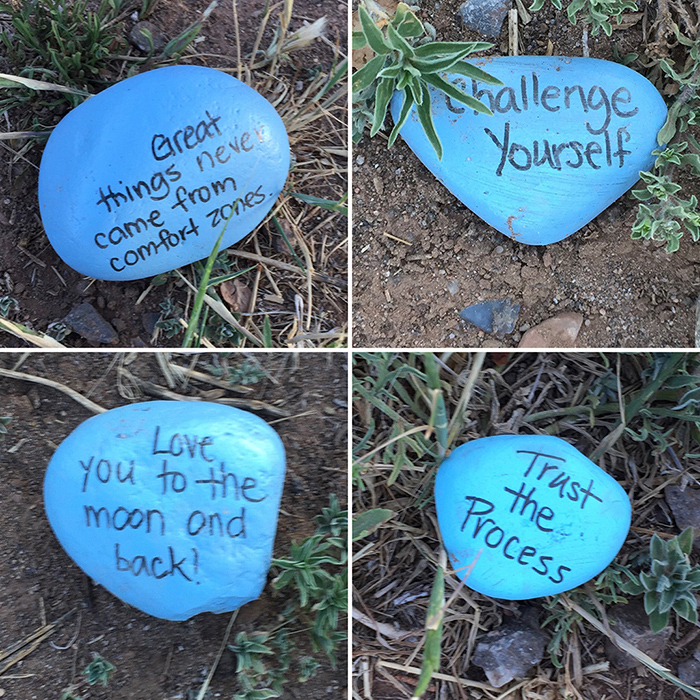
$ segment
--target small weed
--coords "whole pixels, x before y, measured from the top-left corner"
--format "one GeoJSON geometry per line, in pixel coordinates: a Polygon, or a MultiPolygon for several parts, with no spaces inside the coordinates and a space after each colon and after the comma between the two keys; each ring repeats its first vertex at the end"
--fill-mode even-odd
{"type": "MultiPolygon", "coordinates": [[[[637,11],[638,7],[632,0],[572,0],[567,8],[567,16],[572,25],[576,25],[580,13],[582,21],[590,26],[590,32],[595,37],[602,28],[606,35],[611,36],[613,28],[611,22],[614,18],[619,25],[622,14],[627,10],[637,11]]],[[[542,9],[545,0],[535,0],[530,8],[533,12],[542,9]]],[[[562,0],[551,0],[552,4],[557,10],[561,10],[563,6],[562,0]]]]}
{"type": "Polygon", "coordinates": [[[114,665],[97,654],[93,652],[93,659],[86,667],[83,672],[87,679],[87,683],[91,686],[100,683],[106,687],[111,675],[116,669],[114,665]]]}
{"type": "Polygon", "coordinates": [[[502,84],[499,80],[463,60],[470,54],[490,48],[492,44],[481,42],[434,42],[434,30],[426,28],[409,6],[400,1],[392,19],[372,2],[373,18],[362,3],[358,9],[362,30],[353,33],[353,50],[369,47],[375,56],[353,74],[353,139],[356,143],[361,139],[366,125],[370,124],[370,137],[374,137],[383,127],[390,101],[395,91],[403,92],[403,104],[388,141],[388,147],[392,147],[414,104],[421,125],[438,158],[442,159],[442,146],[433,125],[430,87],[441,90],[451,98],[479,112],[491,115],[491,111],[481,102],[441,76],[445,73],[456,74],[491,84],[502,84]],[[382,30],[378,23],[387,27],[382,30]]]}
{"type": "Polygon", "coordinates": [[[689,560],[693,539],[693,528],[688,528],[678,536],[666,541],[655,534],[651,537],[650,548],[651,563],[649,572],[641,572],[638,578],[634,577],[621,587],[629,595],[638,595],[644,592],[644,607],[649,617],[650,627],[653,632],[660,632],[668,623],[671,610],[675,611],[678,615],[694,624],[698,623],[697,604],[694,592],[700,590],[700,567],[691,565],[689,560]]]}
{"type": "Polygon", "coordinates": [[[178,304],[168,297],[160,305],[161,312],[159,320],[156,322],[155,327],[163,332],[167,338],[171,338],[183,332],[183,327],[180,321],[183,311],[178,304]]]}
{"type": "Polygon", "coordinates": [[[265,370],[253,359],[247,358],[239,365],[233,368],[227,364],[222,366],[218,365],[208,364],[207,369],[214,376],[223,378],[232,385],[242,385],[246,386],[256,384],[267,376],[265,370]]]}
{"type": "Polygon", "coordinates": [[[83,671],[82,674],[85,678],[77,683],[65,688],[60,696],[60,700],[81,700],[80,696],[77,694],[80,688],[86,684],[92,686],[100,682],[103,686],[107,686],[111,676],[116,669],[116,667],[98,654],[93,652],[93,658],[83,671]]]}
{"type": "Polygon", "coordinates": [[[4,417],[0,416],[0,442],[3,440],[8,431],[7,428],[12,419],[11,417],[4,417]]]}
{"type": "Polygon", "coordinates": [[[9,296],[0,297],[0,316],[7,318],[12,311],[19,311],[19,305],[18,301],[14,298],[9,296]]]}
{"type": "Polygon", "coordinates": [[[340,537],[341,533],[347,532],[348,524],[348,515],[347,510],[341,510],[338,500],[335,494],[330,494],[330,507],[324,507],[321,513],[313,518],[317,525],[316,533],[322,535],[330,535],[335,538],[340,537]]]}
{"type": "Polygon", "coordinates": [[[237,673],[242,673],[251,674],[255,676],[265,674],[265,668],[261,656],[274,654],[273,650],[265,644],[268,638],[268,634],[264,633],[255,633],[249,637],[245,632],[240,632],[236,637],[234,645],[229,645],[229,649],[235,653],[237,658],[237,673]]]}
{"type": "MultiPolygon", "coordinates": [[[[291,600],[279,618],[285,622],[274,632],[239,633],[229,648],[237,657],[237,677],[240,687],[233,700],[263,700],[282,696],[285,683],[288,679],[296,646],[286,626],[294,624],[308,630],[314,651],[324,651],[335,664],[335,651],[339,643],[346,638],[346,633],[339,631],[340,615],[347,612],[348,574],[345,557],[334,558],[329,554],[338,548],[338,540],[347,536],[347,512],[337,509],[337,499],[331,498],[331,509],[324,509],[324,514],[316,517],[326,520],[328,510],[332,511],[334,524],[339,525],[330,532],[337,532],[338,537],[315,534],[300,545],[292,544],[289,559],[273,559],[272,564],[282,570],[272,584],[277,590],[295,586],[300,594],[298,599],[291,600]],[[308,617],[313,612],[316,616],[310,625],[308,617]],[[333,571],[333,566],[343,566],[340,572],[333,571]],[[343,517],[346,525],[342,527],[343,517]]],[[[304,656],[296,661],[299,682],[305,682],[315,674],[320,665],[314,657],[304,656]]]]}
{"type": "Polygon", "coordinates": [[[319,667],[318,661],[312,657],[305,656],[299,661],[299,673],[298,680],[303,683],[315,676],[319,667]]]}
{"type": "Polygon", "coordinates": [[[51,337],[60,342],[66,338],[72,331],[65,323],[61,321],[57,321],[49,324],[46,331],[46,334],[51,337]]]}

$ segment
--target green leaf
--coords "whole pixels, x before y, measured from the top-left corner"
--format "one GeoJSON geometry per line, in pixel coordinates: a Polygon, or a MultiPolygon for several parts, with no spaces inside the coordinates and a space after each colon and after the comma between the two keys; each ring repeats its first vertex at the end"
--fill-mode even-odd
{"type": "Polygon", "coordinates": [[[503,82],[479,68],[465,61],[461,61],[450,68],[449,73],[463,75],[481,82],[494,85],[503,85],[503,82]]]}
{"type": "Polygon", "coordinates": [[[417,106],[417,112],[419,120],[429,142],[436,152],[439,161],[441,160],[443,152],[442,146],[434,127],[431,111],[431,100],[429,90],[426,84],[421,84],[422,94],[422,103],[417,106]]]}
{"type": "Polygon", "coordinates": [[[410,44],[389,24],[387,27],[387,36],[390,45],[404,56],[409,58],[414,56],[414,51],[410,44]]]}
{"type": "Polygon", "coordinates": [[[363,32],[369,45],[376,54],[387,54],[391,53],[391,47],[387,45],[381,31],[372,20],[367,11],[361,4],[358,11],[363,32]]]}
{"type": "Polygon", "coordinates": [[[650,548],[650,553],[652,558],[656,560],[666,560],[668,556],[668,550],[666,545],[662,539],[658,535],[654,534],[651,539],[650,548]]]}
{"type": "Polygon", "coordinates": [[[444,601],[444,569],[438,564],[426,615],[425,628],[425,642],[421,672],[413,696],[418,699],[428,688],[432,676],[439,668],[440,662],[444,615],[443,607],[444,601]]]}
{"type": "Polygon", "coordinates": [[[429,59],[439,57],[453,57],[461,54],[466,56],[471,53],[489,49],[494,45],[486,42],[441,42],[437,41],[420,46],[415,49],[415,53],[418,58],[425,59],[429,59]]]}
{"type": "Polygon", "coordinates": [[[678,536],[677,540],[680,548],[682,552],[686,555],[690,555],[692,549],[693,539],[693,527],[688,527],[678,536]]]}
{"type": "Polygon", "coordinates": [[[451,98],[460,102],[479,112],[492,116],[492,111],[479,100],[465,93],[452,84],[435,74],[424,75],[425,81],[431,85],[441,90],[451,98]]]}
{"type": "Polygon", "coordinates": [[[400,2],[397,7],[396,13],[391,22],[401,36],[405,38],[414,38],[422,35],[424,31],[424,27],[422,23],[412,10],[405,3],[400,2]]]}
{"type": "Polygon", "coordinates": [[[390,148],[394,143],[409,114],[414,103],[414,101],[411,95],[409,95],[408,91],[404,91],[404,98],[400,114],[391,132],[388,142],[388,148],[390,148]]]}
{"type": "Polygon", "coordinates": [[[472,51],[466,50],[444,57],[424,59],[417,56],[410,59],[409,63],[421,72],[423,76],[427,73],[435,73],[445,71],[449,72],[450,68],[460,61],[472,51]]]}
{"type": "Polygon", "coordinates": [[[356,541],[369,535],[382,524],[390,519],[394,516],[394,512],[390,509],[378,508],[358,513],[353,519],[352,526],[352,533],[353,541],[356,541]]]}
{"type": "Polygon", "coordinates": [[[265,314],[263,322],[263,347],[268,348],[272,348],[273,344],[271,324],[270,320],[269,315],[265,314]]]}
{"type": "Polygon", "coordinates": [[[376,80],[379,73],[382,69],[387,58],[383,55],[377,55],[369,61],[361,68],[353,74],[353,92],[357,93],[367,88],[376,80]]]}
{"type": "Polygon", "coordinates": [[[347,200],[347,193],[339,200],[332,200],[321,198],[315,196],[292,192],[289,192],[290,196],[294,197],[299,200],[311,205],[320,207],[327,210],[339,212],[346,216],[348,215],[347,206],[344,204],[347,200]]]}
{"type": "Polygon", "coordinates": [[[382,128],[389,102],[394,91],[396,80],[391,78],[383,78],[379,83],[376,94],[375,103],[375,108],[370,136],[371,138],[382,128]]]}
{"type": "Polygon", "coordinates": [[[359,31],[352,31],[352,50],[359,50],[363,48],[367,45],[367,41],[365,36],[363,32],[359,31]]]}
{"type": "Polygon", "coordinates": [[[661,613],[654,609],[649,615],[650,628],[652,632],[657,633],[659,632],[667,625],[669,617],[669,612],[661,613]]]}

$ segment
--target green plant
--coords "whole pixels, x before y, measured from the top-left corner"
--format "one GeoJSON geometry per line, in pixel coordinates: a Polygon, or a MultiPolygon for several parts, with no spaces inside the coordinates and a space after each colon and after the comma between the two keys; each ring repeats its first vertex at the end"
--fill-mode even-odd
{"type": "Polygon", "coordinates": [[[268,638],[268,634],[264,633],[254,633],[249,637],[245,632],[240,632],[236,637],[234,645],[229,645],[229,649],[235,653],[237,658],[237,673],[252,673],[252,675],[259,675],[265,673],[265,668],[261,656],[273,654],[273,650],[265,644],[268,638]]]}
{"type": "Polygon", "coordinates": [[[325,587],[333,581],[333,576],[323,565],[340,565],[344,563],[331,556],[328,552],[332,545],[324,539],[323,535],[313,535],[299,544],[292,542],[289,558],[272,559],[272,564],[282,570],[273,581],[274,588],[280,590],[290,586],[298,590],[300,606],[305,608],[311,598],[323,593],[325,587]]]}
{"type": "Polygon", "coordinates": [[[303,683],[315,676],[319,667],[319,662],[312,657],[306,656],[299,661],[299,673],[298,680],[303,683]]]}
{"type": "Polygon", "coordinates": [[[447,73],[456,74],[491,84],[501,84],[499,80],[464,60],[469,54],[491,48],[491,44],[480,42],[432,42],[423,24],[408,6],[401,1],[394,16],[387,22],[385,31],[380,29],[362,3],[358,8],[361,30],[353,33],[353,49],[361,49],[368,46],[375,55],[353,75],[353,141],[359,141],[369,121],[371,138],[383,127],[390,101],[395,91],[403,92],[403,103],[388,140],[388,147],[392,147],[414,104],[421,125],[438,158],[442,159],[442,146],[434,127],[432,116],[430,87],[443,91],[447,96],[479,112],[491,115],[491,111],[480,101],[464,92],[441,75],[447,73]]]}
{"type": "Polygon", "coordinates": [[[87,683],[91,686],[100,683],[106,687],[111,675],[116,669],[116,667],[97,653],[93,653],[93,659],[86,667],[83,672],[87,679],[87,683]]]}
{"type": "MultiPolygon", "coordinates": [[[[583,21],[590,26],[592,35],[596,36],[602,27],[605,34],[610,36],[613,29],[611,19],[615,19],[619,25],[621,19],[621,15],[627,10],[637,11],[638,7],[633,0],[572,0],[567,8],[567,16],[572,25],[576,25],[579,13],[581,13],[583,21]]],[[[535,0],[530,8],[531,11],[539,11],[544,5],[544,0],[535,0]]],[[[557,10],[561,10],[563,6],[562,0],[550,0],[557,10]]]]}
{"type": "MultiPolygon", "coordinates": [[[[13,33],[3,32],[0,38],[12,63],[23,67],[20,74],[26,77],[52,78],[74,87],[84,88],[105,83],[102,74],[109,60],[122,46],[118,28],[111,23],[120,11],[122,0],[102,0],[94,11],[87,0],[77,0],[71,3],[60,0],[30,0],[16,5],[0,2],[0,11],[8,14],[13,33]]],[[[70,100],[72,107],[77,103],[75,97],[63,95],[70,100]]]]}
{"type": "Polygon", "coordinates": [[[116,667],[98,654],[93,652],[93,658],[84,669],[82,673],[85,678],[75,684],[71,685],[63,690],[60,696],[59,700],[82,700],[77,693],[80,687],[86,684],[93,686],[100,682],[103,686],[107,686],[112,674],[116,669],[116,667]]]}
{"type": "Polygon", "coordinates": [[[682,186],[673,180],[677,170],[684,167],[692,176],[700,177],[700,143],[690,132],[691,127],[700,125],[700,36],[693,41],[682,34],[677,24],[673,23],[673,30],[678,46],[687,48],[684,69],[676,71],[674,61],[669,58],[652,59],[649,64],[655,74],[650,76],[662,90],[675,92],[675,97],[669,109],[667,118],[657,137],[659,145],[666,148],[653,152],[657,156],[652,172],[641,172],[640,176],[645,186],[632,192],[633,196],[641,201],[632,233],[633,239],[649,239],[665,243],[667,252],[674,252],[679,249],[681,236],[687,231],[695,242],[700,241],[700,215],[697,196],[693,193],[687,199],[681,196],[682,186]]]}
{"type": "Polygon", "coordinates": [[[335,538],[340,537],[341,533],[347,532],[348,524],[348,515],[347,510],[341,510],[338,500],[335,494],[331,494],[329,499],[330,503],[329,507],[324,507],[321,514],[314,517],[314,521],[317,525],[316,533],[323,535],[330,535],[335,538]]]}
{"type": "Polygon", "coordinates": [[[171,338],[179,334],[184,330],[181,321],[180,321],[183,311],[178,304],[168,297],[158,305],[161,311],[159,319],[155,322],[155,327],[163,332],[167,338],[171,338]]]}
{"type": "Polygon", "coordinates": [[[14,298],[9,296],[0,297],[0,316],[7,318],[10,312],[19,310],[19,305],[18,301],[14,298]]]}
{"type": "Polygon", "coordinates": [[[642,572],[622,586],[623,591],[632,595],[644,594],[644,607],[649,617],[650,627],[653,632],[658,632],[666,626],[669,620],[671,610],[675,611],[678,615],[694,624],[698,623],[697,602],[693,592],[700,589],[700,567],[690,565],[689,556],[692,548],[693,536],[693,528],[688,528],[679,535],[667,541],[654,534],[651,539],[650,546],[651,563],[649,572],[642,572]]]}
{"type": "Polygon", "coordinates": [[[7,427],[13,418],[6,416],[0,416],[0,441],[4,440],[4,436],[8,433],[7,427]]]}

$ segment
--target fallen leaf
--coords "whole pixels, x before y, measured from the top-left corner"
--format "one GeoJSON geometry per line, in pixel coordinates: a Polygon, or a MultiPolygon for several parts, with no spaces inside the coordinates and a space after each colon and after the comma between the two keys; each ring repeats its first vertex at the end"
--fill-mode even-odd
{"type": "Polygon", "coordinates": [[[219,290],[224,300],[234,313],[247,313],[250,307],[252,298],[251,290],[239,279],[235,279],[222,282],[219,286],[219,290]]]}

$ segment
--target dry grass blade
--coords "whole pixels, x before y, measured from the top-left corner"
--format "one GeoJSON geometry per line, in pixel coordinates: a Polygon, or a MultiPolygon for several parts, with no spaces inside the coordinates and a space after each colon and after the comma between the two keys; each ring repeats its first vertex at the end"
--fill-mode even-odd
{"type": "Polygon", "coordinates": [[[11,370],[0,368],[0,377],[3,376],[12,379],[31,382],[41,384],[58,390],[64,393],[91,411],[98,414],[106,412],[106,409],[93,402],[71,388],[64,385],[56,381],[37,376],[11,370]]]}
{"type": "Polygon", "coordinates": [[[37,91],[54,91],[86,97],[90,97],[91,93],[61,85],[3,73],[0,73],[0,87],[13,87],[22,86],[37,91]]]}
{"type": "Polygon", "coordinates": [[[48,335],[39,334],[19,324],[14,323],[6,319],[0,318],[0,330],[4,330],[21,339],[35,346],[45,348],[65,348],[65,346],[48,335]]]}

